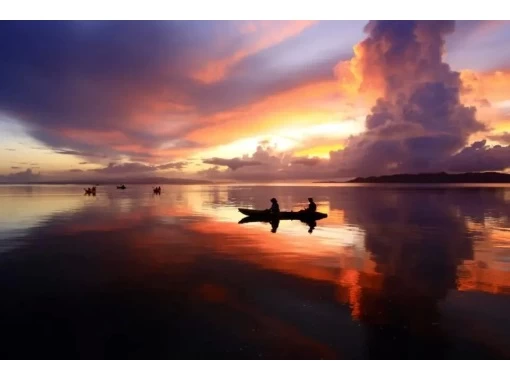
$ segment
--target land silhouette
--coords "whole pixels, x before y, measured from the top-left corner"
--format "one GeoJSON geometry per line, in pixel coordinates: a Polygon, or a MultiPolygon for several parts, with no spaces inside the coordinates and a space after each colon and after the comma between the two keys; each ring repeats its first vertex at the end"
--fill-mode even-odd
{"type": "Polygon", "coordinates": [[[362,177],[358,177],[347,182],[349,183],[510,183],[510,174],[495,172],[472,172],[456,174],[451,174],[444,172],[437,173],[402,174],[380,176],[362,177]]]}
{"type": "Polygon", "coordinates": [[[455,173],[438,172],[436,173],[399,174],[378,176],[358,177],[345,181],[317,181],[313,183],[467,183],[510,183],[510,174],[495,172],[477,172],[455,173]]]}

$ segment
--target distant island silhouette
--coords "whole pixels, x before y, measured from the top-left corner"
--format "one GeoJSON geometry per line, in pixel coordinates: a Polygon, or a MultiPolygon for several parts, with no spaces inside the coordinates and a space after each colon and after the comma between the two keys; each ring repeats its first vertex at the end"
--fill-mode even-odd
{"type": "Polygon", "coordinates": [[[350,183],[510,183],[510,174],[495,172],[471,172],[455,174],[451,174],[444,172],[440,172],[438,173],[401,174],[380,176],[358,177],[345,182],[350,183]]]}

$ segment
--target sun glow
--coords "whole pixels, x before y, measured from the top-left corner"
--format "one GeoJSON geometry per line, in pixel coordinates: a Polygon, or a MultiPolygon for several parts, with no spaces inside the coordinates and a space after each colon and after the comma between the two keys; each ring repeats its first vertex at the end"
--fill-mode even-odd
{"type": "Polygon", "coordinates": [[[364,126],[364,117],[351,120],[347,120],[335,123],[327,123],[294,128],[286,128],[279,131],[278,134],[282,136],[291,136],[296,139],[300,140],[304,140],[308,138],[315,138],[320,137],[325,139],[332,138],[345,138],[350,135],[362,133],[364,126]]]}
{"type": "Polygon", "coordinates": [[[351,135],[354,135],[362,132],[364,127],[362,119],[354,119],[335,123],[329,123],[314,125],[303,127],[293,127],[287,126],[270,134],[256,136],[248,138],[237,140],[229,144],[218,146],[196,155],[195,158],[219,157],[228,158],[241,157],[245,155],[251,155],[256,152],[258,146],[269,147],[277,152],[281,152],[294,151],[297,156],[316,156],[325,158],[329,157],[329,152],[343,149],[345,145],[343,141],[351,135]]]}
{"type": "Polygon", "coordinates": [[[341,150],[345,148],[345,144],[332,144],[334,145],[329,145],[317,146],[301,150],[295,152],[295,155],[299,157],[310,156],[310,157],[329,158],[331,151],[336,151],[341,150]]]}

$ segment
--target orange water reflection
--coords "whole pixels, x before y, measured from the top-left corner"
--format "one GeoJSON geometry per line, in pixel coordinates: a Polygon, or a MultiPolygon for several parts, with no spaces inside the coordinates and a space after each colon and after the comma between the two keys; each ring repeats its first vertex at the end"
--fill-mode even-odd
{"type": "MultiPolygon", "coordinates": [[[[505,337],[508,329],[491,322],[507,313],[510,290],[510,200],[507,189],[443,189],[307,187],[233,186],[164,187],[162,196],[155,197],[143,188],[130,187],[127,192],[100,191],[95,199],[73,198],[70,194],[52,195],[52,208],[33,231],[27,228],[25,246],[13,244],[11,249],[22,257],[34,252],[56,250],[63,262],[73,255],[69,251],[58,251],[73,245],[85,251],[84,257],[94,256],[93,268],[105,268],[103,272],[86,278],[96,286],[125,286],[170,294],[187,307],[221,310],[211,323],[222,326],[236,318],[240,319],[238,335],[254,344],[271,345],[274,356],[279,348],[296,356],[314,351],[322,358],[349,356],[311,328],[310,323],[321,319],[333,323],[325,305],[334,309],[335,319],[347,312],[351,324],[333,325],[344,333],[355,326],[364,326],[364,338],[371,357],[385,357],[390,354],[421,357],[422,349],[445,357],[456,335],[491,348],[490,355],[510,357],[510,348],[504,339],[488,338],[479,332],[467,333],[473,324],[496,326],[494,335],[505,337]],[[242,217],[236,207],[264,208],[272,194],[277,194],[282,209],[300,209],[309,194],[313,194],[321,211],[330,214],[309,234],[307,225],[298,221],[281,221],[276,232],[271,234],[272,225],[265,223],[237,224],[242,217]],[[467,321],[459,316],[477,310],[478,296],[487,304],[497,306],[501,311],[487,307],[483,314],[467,321]],[[264,334],[243,328],[245,322],[272,332],[264,334]],[[462,332],[451,326],[463,319],[462,332]],[[295,346],[292,351],[284,342],[285,338],[295,346]],[[76,203],[80,206],[68,211],[67,206],[76,203]],[[68,216],[54,218],[55,213],[68,216]]],[[[34,218],[42,209],[34,208],[34,218]]],[[[12,244],[6,238],[2,245],[12,244]]]]}
{"type": "Polygon", "coordinates": [[[506,219],[504,224],[499,220],[493,220],[489,219],[479,223],[468,221],[467,224],[472,232],[477,234],[477,238],[474,242],[474,253],[473,258],[469,260],[465,260],[459,265],[457,285],[459,290],[466,291],[479,291],[496,294],[510,294],[510,262],[509,258],[510,244],[510,228],[500,226],[508,224],[506,219]]]}

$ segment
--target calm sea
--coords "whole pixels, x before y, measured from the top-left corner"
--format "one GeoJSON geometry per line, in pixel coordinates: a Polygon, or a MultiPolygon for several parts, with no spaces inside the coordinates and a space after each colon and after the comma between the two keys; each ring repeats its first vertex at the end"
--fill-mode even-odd
{"type": "Polygon", "coordinates": [[[163,186],[161,196],[153,195],[151,186],[129,186],[123,191],[111,186],[99,186],[96,196],[84,196],[82,186],[0,186],[0,358],[263,358],[319,359],[323,358],[510,358],[510,187],[488,186],[375,186],[223,185],[163,186]],[[268,208],[272,197],[278,198],[281,210],[302,209],[308,197],[314,197],[320,211],[330,215],[313,226],[297,221],[281,221],[274,234],[271,225],[263,223],[237,224],[243,217],[236,208],[268,208]]]}

